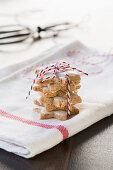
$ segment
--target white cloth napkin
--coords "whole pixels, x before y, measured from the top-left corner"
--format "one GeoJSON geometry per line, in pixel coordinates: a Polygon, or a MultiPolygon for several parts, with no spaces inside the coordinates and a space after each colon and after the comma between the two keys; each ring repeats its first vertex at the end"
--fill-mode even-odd
{"type": "Polygon", "coordinates": [[[60,45],[54,48],[39,56],[33,58],[27,61],[14,65],[8,67],[0,70],[0,148],[16,154],[26,158],[30,158],[54,146],[59,143],[63,140],[77,133],[93,124],[103,118],[109,116],[113,113],[113,56],[111,55],[105,54],[101,56],[98,52],[89,49],[79,42],[73,42],[64,45],[60,45]],[[39,114],[33,111],[34,104],[33,103],[33,98],[37,96],[32,90],[31,95],[26,101],[26,97],[29,90],[34,77],[34,71],[38,66],[38,64],[46,63],[51,62],[54,60],[60,60],[60,59],[64,60],[69,61],[76,67],[81,68],[85,71],[89,73],[89,76],[82,76],[82,80],[81,82],[82,88],[78,91],[83,100],[83,103],[77,105],[80,110],[80,114],[66,121],[62,121],[54,119],[44,120],[39,120],[39,114]]]}

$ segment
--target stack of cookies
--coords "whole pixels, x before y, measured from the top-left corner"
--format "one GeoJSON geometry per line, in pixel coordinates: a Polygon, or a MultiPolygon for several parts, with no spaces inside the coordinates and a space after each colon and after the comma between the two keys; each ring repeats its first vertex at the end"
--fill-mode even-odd
{"type": "MultiPolygon", "coordinates": [[[[54,79],[52,78],[47,79],[43,80],[44,79],[39,79],[37,80],[35,85],[33,88],[34,91],[37,92],[37,97],[35,101],[34,99],[34,104],[38,106],[34,109],[34,110],[39,113],[40,113],[40,119],[46,119],[55,118],[60,120],[64,120],[68,119],[69,116],[78,114],[80,109],[76,108],[76,104],[82,102],[81,97],[76,93],[78,93],[78,89],[80,89],[80,81],[81,79],[79,74],[75,74],[71,72],[69,72],[70,84],[70,115],[68,115],[68,77],[63,73],[59,73],[54,79]]],[[[36,75],[39,71],[40,70],[35,70],[36,75]]]]}

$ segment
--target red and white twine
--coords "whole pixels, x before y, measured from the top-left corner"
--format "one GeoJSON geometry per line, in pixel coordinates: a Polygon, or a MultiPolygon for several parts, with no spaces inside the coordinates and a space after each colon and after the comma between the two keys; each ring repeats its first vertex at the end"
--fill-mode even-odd
{"type": "Polygon", "coordinates": [[[68,74],[65,75],[68,77],[68,87],[67,91],[68,91],[67,95],[68,99],[68,115],[70,115],[70,76],[69,78],[68,74]]]}
{"type": "MultiPolygon", "coordinates": [[[[39,79],[46,80],[52,78],[53,80],[56,76],[56,73],[59,72],[68,72],[70,70],[74,70],[78,71],[78,72],[83,74],[88,75],[87,73],[83,72],[83,71],[78,69],[74,67],[71,67],[70,64],[62,61],[63,62],[61,62],[54,64],[50,65],[52,66],[48,66],[40,71],[36,76],[36,78],[34,79],[32,84],[28,93],[28,96],[26,98],[27,100],[30,95],[34,85],[37,79],[39,79]],[[48,73],[51,73],[52,76],[47,76],[48,73]]],[[[68,77],[68,96],[67,94],[68,98],[68,113],[70,116],[70,79],[69,74],[65,73],[67,74],[64,75],[68,77]]]]}

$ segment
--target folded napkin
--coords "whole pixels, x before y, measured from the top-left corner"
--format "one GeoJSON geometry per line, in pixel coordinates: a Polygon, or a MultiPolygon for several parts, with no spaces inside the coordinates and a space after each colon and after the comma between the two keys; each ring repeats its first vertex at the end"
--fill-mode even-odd
{"type": "Polygon", "coordinates": [[[81,43],[77,41],[78,42],[72,42],[68,44],[58,46],[52,49],[47,51],[43,54],[35,57],[29,60],[15,65],[9,66],[0,70],[0,148],[16,154],[26,158],[30,158],[56,145],[65,139],[79,132],[93,124],[103,118],[109,116],[113,113],[113,56],[110,54],[97,52],[97,51],[89,49],[81,43]],[[46,65],[54,61],[55,62],[60,60],[70,62],[74,66],[80,69],[89,74],[88,76],[83,75],[81,82],[81,88],[79,91],[79,95],[82,97],[83,101],[81,104],[77,104],[77,106],[80,110],[80,114],[68,120],[64,121],[53,119],[43,120],[39,120],[39,114],[33,111],[33,107],[35,107],[32,100],[36,97],[33,91],[31,91],[31,94],[26,101],[26,97],[30,88],[32,82],[35,76],[34,72],[36,68],[43,64],[46,65]]]}

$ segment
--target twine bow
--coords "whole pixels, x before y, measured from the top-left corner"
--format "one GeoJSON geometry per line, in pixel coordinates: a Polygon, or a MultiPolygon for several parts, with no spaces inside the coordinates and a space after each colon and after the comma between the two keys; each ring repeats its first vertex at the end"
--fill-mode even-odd
{"type": "MultiPolygon", "coordinates": [[[[70,64],[62,61],[63,62],[61,62],[54,64],[50,65],[52,66],[48,66],[40,71],[36,76],[36,78],[34,79],[29,92],[28,91],[28,96],[26,98],[27,100],[30,95],[33,88],[33,86],[35,83],[37,79],[39,79],[46,80],[52,78],[50,79],[54,79],[56,77],[56,73],[61,72],[68,72],[70,70],[75,70],[83,74],[88,75],[87,73],[83,72],[83,71],[78,69],[74,67],[71,67],[70,64]],[[48,73],[52,74],[50,75],[52,76],[47,76],[48,73]]],[[[68,101],[68,113],[70,116],[70,79],[69,74],[65,73],[67,74],[64,75],[68,77],[68,95],[67,93],[68,101]]]]}

